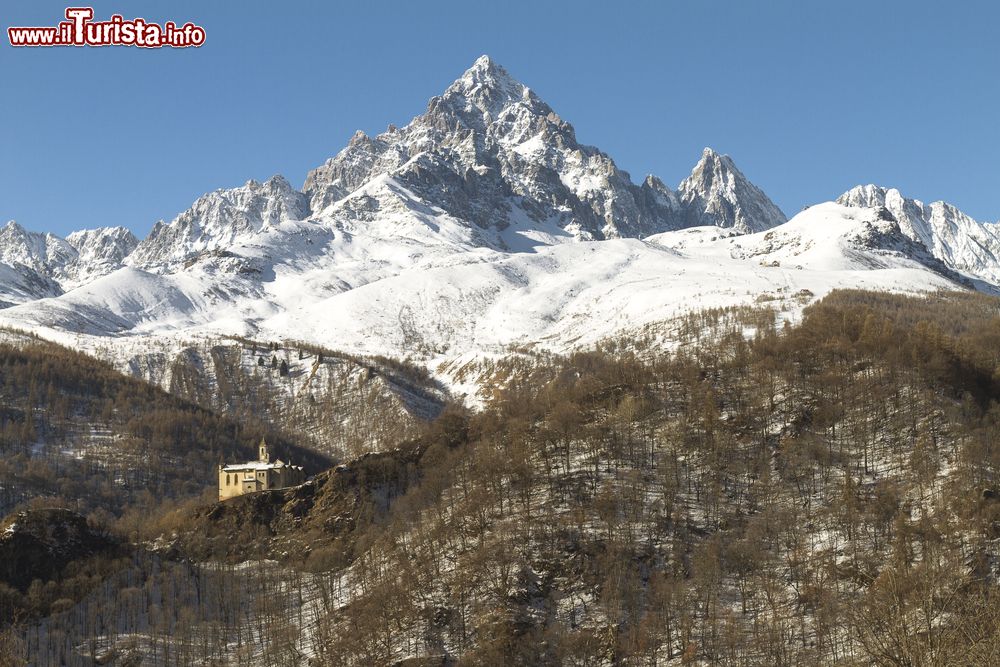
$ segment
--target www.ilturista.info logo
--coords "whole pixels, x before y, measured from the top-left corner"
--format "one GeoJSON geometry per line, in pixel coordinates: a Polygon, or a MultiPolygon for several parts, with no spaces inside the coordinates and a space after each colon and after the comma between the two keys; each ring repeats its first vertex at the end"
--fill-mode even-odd
{"type": "Polygon", "coordinates": [[[9,27],[7,31],[11,46],[18,47],[86,46],[133,46],[145,48],[171,47],[175,48],[198,47],[205,43],[206,33],[204,28],[189,22],[179,27],[171,20],[161,25],[138,18],[127,20],[120,15],[114,15],[107,21],[93,22],[94,10],[89,7],[70,7],[65,10],[66,20],[53,27],[9,27]]]}

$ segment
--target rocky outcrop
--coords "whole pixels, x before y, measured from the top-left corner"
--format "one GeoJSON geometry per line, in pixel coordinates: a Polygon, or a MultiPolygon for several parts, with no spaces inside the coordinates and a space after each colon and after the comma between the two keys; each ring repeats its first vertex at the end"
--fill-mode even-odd
{"type": "Polygon", "coordinates": [[[123,227],[107,227],[90,230],[75,231],[66,237],[66,241],[76,252],[76,258],[67,268],[67,279],[75,284],[84,284],[121,268],[124,261],[135,249],[139,242],[131,231],[123,227]]]}
{"type": "Polygon", "coordinates": [[[204,560],[215,559],[236,562],[259,558],[301,563],[307,561],[346,564],[353,560],[355,540],[375,519],[386,511],[390,502],[405,491],[416,478],[416,468],[426,448],[415,442],[391,452],[370,454],[320,474],[301,486],[243,495],[195,510],[177,533],[157,545],[158,550],[170,556],[204,560]]]}
{"type": "Polygon", "coordinates": [[[34,579],[47,581],[59,574],[68,565],[74,561],[116,549],[116,543],[106,536],[91,529],[83,516],[66,509],[40,509],[20,512],[8,518],[0,527],[0,581],[22,591],[26,590],[34,579]]]}
{"type": "Polygon", "coordinates": [[[918,200],[905,198],[898,190],[869,184],[855,187],[839,197],[837,201],[842,205],[867,208],[883,208],[890,212],[906,236],[924,246],[938,259],[951,268],[995,285],[1000,283],[1000,225],[978,222],[952,205],[941,201],[925,204],[918,200]]]}
{"type": "Polygon", "coordinates": [[[128,264],[141,268],[158,268],[184,262],[197,255],[208,252],[225,250],[240,239],[277,225],[284,220],[300,220],[309,215],[309,205],[304,195],[296,190],[281,176],[275,176],[263,183],[252,180],[240,187],[227,190],[217,190],[200,197],[190,209],[182,213],[169,224],[157,222],[150,233],[127,259],[128,264]]]}
{"type": "Polygon", "coordinates": [[[75,232],[65,239],[50,233],[30,232],[12,220],[0,229],[0,300],[8,300],[6,305],[59,295],[75,287],[106,275],[120,268],[124,259],[134,250],[138,242],[132,233],[122,227],[102,228],[75,232]]]}
{"type": "Polygon", "coordinates": [[[679,185],[678,195],[685,218],[685,226],[714,226],[733,229],[740,233],[752,233],[766,230],[786,222],[784,213],[756,186],[748,180],[727,155],[721,155],[709,148],[705,148],[702,157],[689,177],[679,185]]]}

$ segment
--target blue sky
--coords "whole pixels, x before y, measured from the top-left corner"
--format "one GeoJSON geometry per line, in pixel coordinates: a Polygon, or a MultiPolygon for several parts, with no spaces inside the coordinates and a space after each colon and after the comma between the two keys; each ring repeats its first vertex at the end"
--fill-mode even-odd
{"type": "Polygon", "coordinates": [[[995,3],[750,1],[642,2],[343,2],[100,1],[93,4],[98,20],[117,13],[158,22],[190,20],[207,28],[207,43],[199,49],[71,48],[14,50],[6,42],[8,25],[56,25],[67,4],[36,0],[5,0],[0,15],[4,31],[0,55],[0,221],[16,219],[29,228],[64,234],[77,228],[125,224],[142,237],[158,218],[172,219],[203,192],[281,173],[298,187],[309,170],[337,152],[357,128],[375,134],[391,123],[403,125],[483,53],[489,53],[576,127],[578,138],[609,153],[637,181],[652,172],[673,186],[688,173],[705,145],[730,155],[790,216],[808,204],[831,199],[855,184],[873,182],[898,187],[911,198],[948,200],[982,221],[1000,219],[1000,40],[996,39],[1000,12],[995,3]]]}

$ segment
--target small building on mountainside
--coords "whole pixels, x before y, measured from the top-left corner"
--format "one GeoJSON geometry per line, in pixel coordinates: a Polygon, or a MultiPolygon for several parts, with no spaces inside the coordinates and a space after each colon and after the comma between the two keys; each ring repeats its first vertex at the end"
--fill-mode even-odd
{"type": "Polygon", "coordinates": [[[272,489],[278,489],[302,484],[306,478],[303,467],[293,465],[277,460],[271,463],[269,450],[266,441],[262,439],[260,443],[258,461],[246,463],[219,465],[219,501],[248,493],[272,489]]]}

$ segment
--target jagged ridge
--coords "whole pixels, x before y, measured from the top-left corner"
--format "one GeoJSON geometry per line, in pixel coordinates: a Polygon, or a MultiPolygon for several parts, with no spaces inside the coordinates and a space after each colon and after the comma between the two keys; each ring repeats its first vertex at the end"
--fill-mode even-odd
{"type": "Polygon", "coordinates": [[[941,201],[925,204],[918,200],[905,198],[898,190],[869,184],[855,187],[839,197],[837,202],[849,206],[887,209],[899,224],[900,228],[905,235],[929,250],[934,256],[952,268],[995,285],[1000,284],[1000,228],[995,224],[978,222],[952,205],[941,201]]]}
{"type": "MultiPolygon", "coordinates": [[[[359,131],[339,154],[308,174],[301,193],[280,176],[206,194],[168,224],[160,220],[141,243],[121,228],[72,233],[68,239],[27,232],[14,224],[0,236],[0,259],[10,270],[9,304],[57,295],[127,266],[159,272],[182,271],[199,257],[224,255],[234,248],[254,241],[283,222],[314,218],[327,227],[348,227],[362,223],[377,223],[383,211],[444,214],[473,228],[468,235],[476,243],[507,250],[502,238],[475,230],[505,231],[510,225],[559,229],[578,239],[636,238],[688,226],[710,224],[746,232],[763,230],[786,220],[762,191],[748,182],[729,158],[708,150],[676,193],[652,175],[636,186],[605,152],[578,142],[573,128],[531,90],[485,55],[441,94],[431,99],[425,112],[401,129],[394,127],[372,139],[359,131]]],[[[255,271],[257,267],[230,261],[229,271],[255,271]]]]}

